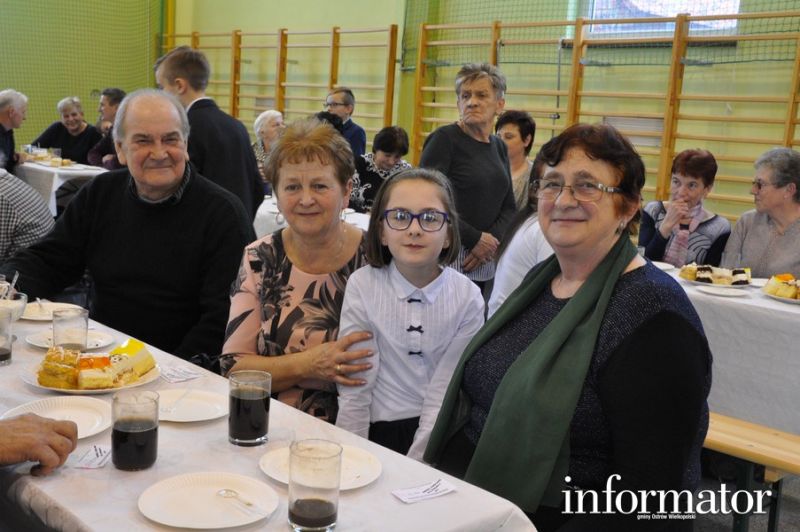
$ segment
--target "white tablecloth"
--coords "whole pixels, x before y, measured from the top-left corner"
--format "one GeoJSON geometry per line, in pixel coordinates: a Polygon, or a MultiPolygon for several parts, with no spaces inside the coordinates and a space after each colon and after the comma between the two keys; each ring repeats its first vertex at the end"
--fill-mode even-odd
{"type": "MultiPolygon", "coordinates": [[[[28,474],[30,464],[0,468],[0,497],[8,504],[58,530],[84,531],[173,530],[150,521],[139,512],[137,505],[139,495],[152,484],[175,475],[194,472],[228,472],[242,474],[264,482],[275,489],[280,501],[277,510],[268,519],[235,530],[287,530],[287,487],[263,474],[257,466],[266,447],[236,447],[227,442],[227,418],[194,423],[161,422],[159,429],[159,449],[156,464],[148,470],[136,472],[118,471],[110,462],[100,469],[77,469],[67,464],[48,477],[36,478],[28,474]]],[[[341,493],[337,531],[493,531],[536,531],[520,509],[508,501],[274,401],[270,413],[270,431],[293,430],[296,438],[322,437],[367,449],[379,458],[383,467],[381,476],[369,486],[341,493]],[[402,503],[391,494],[392,490],[417,486],[443,477],[456,486],[456,491],[441,497],[409,505],[402,503]]],[[[15,324],[15,333],[19,338],[14,345],[12,365],[0,368],[0,412],[27,402],[55,395],[24,383],[20,378],[22,371],[33,371],[44,351],[27,345],[24,340],[27,335],[44,330],[50,324],[20,321],[15,324]]],[[[142,388],[154,390],[191,387],[227,394],[227,381],[222,377],[202,370],[202,378],[184,383],[171,384],[160,378],[142,388]]],[[[94,444],[110,445],[110,429],[80,441],[73,456],[79,456],[94,444]]],[[[153,352],[161,368],[188,363],[153,348],[153,352]]],[[[100,330],[112,332],[119,343],[125,339],[125,335],[93,323],[100,330]]],[[[110,402],[111,395],[93,396],[110,402]]]]}
{"type": "Polygon", "coordinates": [[[697,286],[677,277],[676,271],[672,274],[684,288],[701,319],[714,357],[712,386],[709,398],[709,406],[713,411],[800,435],[800,334],[800,306],[780,302],[769,298],[756,288],[745,288],[746,297],[721,297],[700,292],[697,286]]]}
{"type": "MultiPolygon", "coordinates": [[[[284,219],[279,222],[277,215],[278,210],[274,196],[266,196],[256,213],[253,226],[258,239],[286,226],[284,219]]],[[[350,223],[355,225],[365,231],[367,230],[369,223],[369,215],[361,213],[352,212],[345,215],[345,220],[350,223]]]]}
{"type": "Polygon", "coordinates": [[[27,162],[15,167],[15,175],[30,185],[38,191],[48,205],[52,214],[56,216],[56,191],[67,181],[77,178],[90,178],[108,171],[103,168],[93,166],[78,164],[71,167],[51,167],[35,162],[27,162]]]}

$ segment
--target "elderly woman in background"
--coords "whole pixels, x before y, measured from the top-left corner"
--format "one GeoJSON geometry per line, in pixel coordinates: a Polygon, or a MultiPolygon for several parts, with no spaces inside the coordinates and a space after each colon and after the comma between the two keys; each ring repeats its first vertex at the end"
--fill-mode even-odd
{"type": "Polygon", "coordinates": [[[409,151],[409,141],[407,133],[403,128],[396,126],[392,126],[381,129],[374,138],[371,152],[355,158],[356,175],[350,204],[357,212],[369,212],[378,190],[383,182],[393,175],[403,170],[411,168],[410,164],[402,159],[409,151]]]}
{"type": "MultiPolygon", "coordinates": [[[[517,289],[526,275],[533,267],[553,254],[553,249],[545,238],[539,223],[537,209],[537,198],[527,185],[528,199],[525,206],[519,211],[510,224],[497,253],[497,268],[491,293],[488,303],[488,317],[491,317],[512,292],[517,289]]],[[[532,164],[532,169],[529,178],[531,182],[538,180],[544,165],[538,156],[532,164]]]]}
{"type": "Polygon", "coordinates": [[[669,276],[639,256],[628,235],[638,221],[640,196],[645,176],[643,162],[627,139],[610,126],[577,124],[545,144],[539,154],[545,164],[541,180],[534,185],[541,227],[556,254],[536,267],[476,335],[462,357],[451,382],[425,454],[426,461],[514,502],[530,515],[538,530],[545,532],[567,524],[570,530],[641,530],[663,526],[663,522],[643,522],[605,506],[603,491],[611,475],[614,490],[693,490],[700,478],[699,458],[708,423],[707,395],[710,388],[711,355],[700,320],[682,288],[669,276]],[[599,514],[563,514],[564,499],[577,489],[596,491],[601,506],[599,514]]]}
{"type": "Polygon", "coordinates": [[[674,158],[671,171],[670,201],[666,203],[659,201],[650,202],[644,208],[638,245],[645,247],[645,256],[652,260],[663,261],[678,267],[692,262],[716,266],[720,264],[722,253],[731,231],[729,220],[708,211],[703,206],[703,201],[712,190],[717,170],[716,160],[709,151],[700,149],[689,149],[681,152],[674,158]]]}
{"type": "Polygon", "coordinates": [[[739,218],[727,243],[722,266],[731,268],[739,266],[750,267],[753,277],[767,277],[782,273],[792,273],[796,278],[800,278],[800,153],[788,148],[775,148],[763,154],[755,163],[756,174],[751,189],[755,202],[755,210],[747,211],[739,218]]]}
{"type": "Polygon", "coordinates": [[[265,184],[265,193],[269,193],[270,187],[269,182],[265,175],[265,168],[273,145],[278,138],[285,127],[282,113],[276,110],[268,110],[263,112],[255,119],[254,126],[254,132],[256,136],[256,140],[252,145],[257,161],[259,172],[265,184]]]}
{"type": "Polygon", "coordinates": [[[528,190],[533,163],[528,157],[532,148],[535,135],[536,125],[534,120],[527,112],[516,110],[507,110],[499,117],[495,126],[495,131],[507,146],[515,202],[518,210],[524,209],[528,204],[528,190]]]}
{"type": "Polygon", "coordinates": [[[352,273],[365,263],[363,232],[342,220],[340,214],[347,205],[354,171],[352,153],[348,142],[329,125],[310,119],[291,124],[273,147],[265,172],[273,186],[278,208],[285,216],[288,226],[247,246],[232,292],[230,314],[221,361],[222,372],[243,369],[259,369],[272,373],[272,391],[283,401],[319,418],[334,422],[337,411],[336,385],[362,385],[363,381],[349,375],[371,368],[371,364],[353,362],[371,354],[365,350],[347,351],[349,345],[370,338],[368,332],[355,332],[336,340],[346,282],[352,273]]]}
{"type": "Polygon", "coordinates": [[[67,97],[58,102],[57,109],[61,116],[61,120],[52,124],[34,140],[32,144],[44,148],[57,148],[61,150],[61,157],[79,163],[88,164],[88,152],[102,137],[101,133],[93,126],[87,123],[84,118],[84,114],[80,100],[76,97],[67,97]]]}
{"type": "Polygon", "coordinates": [[[486,63],[464,65],[456,75],[455,88],[460,119],[456,123],[442,126],[426,138],[419,166],[435,168],[447,176],[451,182],[460,218],[459,231],[463,248],[453,267],[481,286],[494,277],[495,269],[494,257],[505,229],[516,211],[506,146],[498,137],[492,134],[495,118],[505,106],[506,79],[495,66],[486,63]]]}

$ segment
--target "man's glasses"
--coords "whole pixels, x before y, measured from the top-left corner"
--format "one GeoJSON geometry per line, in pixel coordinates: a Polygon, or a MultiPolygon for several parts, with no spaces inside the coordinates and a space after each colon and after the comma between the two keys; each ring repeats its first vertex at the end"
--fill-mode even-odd
{"type": "Polygon", "coordinates": [[[571,186],[555,181],[547,180],[538,180],[533,183],[534,187],[534,193],[537,198],[548,201],[555,201],[565,188],[570,189],[575,200],[582,202],[595,202],[599,200],[604,192],[609,193],[619,193],[623,190],[618,187],[607,186],[601,183],[596,183],[588,181],[575,183],[571,186]]]}
{"type": "Polygon", "coordinates": [[[776,187],[777,187],[777,185],[767,182],[759,180],[754,180],[751,185],[758,191],[760,191],[765,187],[771,186],[776,187]]]}
{"type": "Polygon", "coordinates": [[[447,213],[432,209],[423,211],[417,214],[414,214],[404,209],[397,208],[385,210],[383,214],[383,218],[391,229],[402,231],[408,229],[411,225],[414,219],[417,219],[419,224],[423,231],[430,232],[438,232],[450,218],[447,213]]]}
{"type": "Polygon", "coordinates": [[[324,102],[323,104],[323,108],[327,109],[328,108],[344,106],[348,106],[347,105],[346,103],[332,102],[324,102]]]}

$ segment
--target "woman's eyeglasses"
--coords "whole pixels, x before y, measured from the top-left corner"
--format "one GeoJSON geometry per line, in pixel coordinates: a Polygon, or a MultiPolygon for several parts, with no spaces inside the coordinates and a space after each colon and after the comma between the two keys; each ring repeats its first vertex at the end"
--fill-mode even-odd
{"type": "Polygon", "coordinates": [[[764,187],[766,187],[770,186],[775,187],[779,186],[765,181],[758,180],[754,180],[751,185],[753,188],[754,186],[757,191],[761,191],[764,187]]]}
{"type": "Polygon", "coordinates": [[[428,232],[438,232],[449,219],[449,217],[447,213],[432,209],[423,211],[415,215],[409,211],[404,209],[397,208],[385,210],[383,214],[383,218],[391,229],[400,231],[408,229],[411,225],[414,219],[417,219],[422,230],[428,232]]]}
{"type": "Polygon", "coordinates": [[[570,186],[557,181],[545,180],[538,180],[533,183],[535,196],[539,199],[549,201],[553,201],[558,198],[562,191],[566,188],[570,189],[575,200],[583,202],[594,202],[599,200],[604,192],[609,193],[619,193],[623,190],[618,187],[607,186],[601,183],[596,183],[588,181],[576,183],[570,186]]]}

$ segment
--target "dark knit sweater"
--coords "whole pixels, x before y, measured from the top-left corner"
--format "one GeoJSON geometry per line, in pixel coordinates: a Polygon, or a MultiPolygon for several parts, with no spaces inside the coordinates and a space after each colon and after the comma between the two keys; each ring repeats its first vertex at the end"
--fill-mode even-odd
{"type": "Polygon", "coordinates": [[[127,169],[99,175],[80,190],[49,235],[39,242],[19,252],[1,268],[4,274],[20,271],[19,287],[32,298],[52,296],[78,280],[87,268],[94,282],[89,316],[100,322],[183,358],[203,352],[215,357],[220,354],[229,307],[229,289],[236,275],[243,247],[254,239],[253,229],[236,197],[197,174],[191,175],[180,199],[154,204],[145,203],[134,194],[127,169]]]}
{"type": "Polygon", "coordinates": [[[452,184],[459,221],[459,231],[462,245],[468,249],[474,247],[483,232],[488,232],[501,241],[508,224],[517,210],[511,180],[506,147],[500,138],[491,134],[489,143],[479,142],[462,131],[456,123],[438,128],[426,139],[419,166],[437,169],[447,176],[452,184]]]}
{"type": "MultiPolygon", "coordinates": [[[[616,473],[623,477],[613,486],[618,490],[695,489],[699,480],[699,457],[708,424],[707,398],[711,382],[711,355],[699,318],[684,292],[669,276],[649,264],[623,275],[617,284],[607,309],[571,425],[569,474],[572,485],[585,490],[603,490],[609,475],[616,473]]],[[[548,288],[526,311],[510,322],[476,352],[465,367],[463,388],[472,401],[471,418],[464,432],[473,443],[477,442],[498,385],[512,363],[566,304],[568,300],[558,300],[548,288]]]]}
{"type": "Polygon", "coordinates": [[[88,153],[91,149],[102,137],[101,133],[92,125],[87,125],[86,129],[77,136],[73,136],[61,122],[54,122],[31,143],[43,148],[61,148],[61,158],[66,158],[78,163],[88,164],[88,153]]]}

